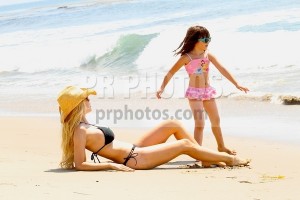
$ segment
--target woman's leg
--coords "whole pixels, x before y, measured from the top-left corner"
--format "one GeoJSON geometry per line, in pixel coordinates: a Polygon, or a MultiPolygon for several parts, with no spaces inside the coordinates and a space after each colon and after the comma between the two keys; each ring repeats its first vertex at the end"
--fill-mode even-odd
{"type": "Polygon", "coordinates": [[[182,154],[188,155],[195,159],[208,162],[225,162],[228,166],[239,165],[245,165],[249,163],[249,160],[243,160],[235,156],[231,155],[221,152],[217,152],[206,148],[192,142],[188,139],[183,139],[177,141],[155,145],[146,147],[138,148],[136,149],[135,153],[138,153],[137,160],[137,165],[135,165],[134,159],[130,159],[127,165],[128,166],[135,169],[150,169],[168,162],[173,159],[182,154]]]}
{"type": "Polygon", "coordinates": [[[204,108],[208,115],[211,123],[211,128],[217,142],[218,147],[218,151],[223,152],[225,152],[232,155],[234,155],[237,153],[233,150],[231,150],[226,147],[224,143],[223,137],[220,125],[220,119],[215,99],[213,99],[209,100],[203,101],[203,104],[204,108]]]}
{"type": "Polygon", "coordinates": [[[205,122],[203,104],[203,102],[199,100],[192,100],[192,98],[189,102],[190,107],[193,114],[195,124],[194,127],[194,137],[198,144],[201,145],[202,145],[203,137],[203,133],[205,122]]]}
{"type": "MultiPolygon", "coordinates": [[[[165,122],[164,122],[147,133],[142,136],[138,141],[134,143],[137,147],[145,147],[154,145],[164,143],[167,141],[170,136],[174,135],[174,136],[177,140],[186,139],[187,139],[194,143],[198,145],[198,144],[194,138],[186,131],[178,121],[170,120],[165,122]]],[[[210,167],[211,165],[215,164],[219,166],[225,166],[225,164],[220,162],[202,162],[202,166],[206,167],[210,167]]]]}
{"type": "Polygon", "coordinates": [[[170,136],[174,135],[174,137],[178,140],[184,139],[188,139],[193,142],[197,143],[194,139],[182,126],[178,121],[173,120],[169,120],[169,121],[164,122],[151,130],[145,134],[134,143],[136,146],[141,147],[149,146],[158,144],[166,142],[170,136]]]}

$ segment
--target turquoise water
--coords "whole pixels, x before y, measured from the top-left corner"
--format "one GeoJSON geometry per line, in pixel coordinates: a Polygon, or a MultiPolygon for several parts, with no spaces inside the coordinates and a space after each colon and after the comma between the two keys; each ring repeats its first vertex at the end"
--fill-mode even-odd
{"type": "MultiPolygon", "coordinates": [[[[38,0],[20,4],[0,5],[0,97],[8,94],[19,95],[19,99],[32,97],[37,93],[50,96],[56,95],[59,90],[66,85],[83,85],[100,88],[104,85],[113,88],[115,93],[123,93],[129,90],[137,92],[145,92],[150,86],[150,92],[154,92],[161,81],[162,77],[178,58],[174,57],[172,51],[177,48],[184,36],[186,30],[189,26],[197,24],[205,26],[211,31],[212,39],[209,48],[234,75],[243,84],[249,87],[252,92],[249,96],[259,97],[263,95],[270,94],[276,97],[280,95],[290,95],[300,96],[300,61],[297,50],[300,45],[299,35],[300,31],[300,1],[195,1],[172,0],[164,1],[155,0],[117,1],[82,1],[78,0],[60,1],[49,1],[38,0]]],[[[222,86],[222,92],[227,95],[234,93],[241,94],[214,69],[210,77],[215,78],[213,84],[217,87],[222,86]]],[[[183,94],[185,83],[176,81],[168,90],[177,97],[183,94]]],[[[177,75],[180,81],[187,78],[184,70],[180,70],[177,75]]]]}

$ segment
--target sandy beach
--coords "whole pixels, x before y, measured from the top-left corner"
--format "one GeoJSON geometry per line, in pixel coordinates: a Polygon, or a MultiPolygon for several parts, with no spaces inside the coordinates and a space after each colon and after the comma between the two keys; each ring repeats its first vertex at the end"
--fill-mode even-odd
{"type": "MultiPolygon", "coordinates": [[[[242,199],[261,200],[266,199],[291,200],[298,199],[300,195],[298,184],[300,180],[300,162],[296,159],[300,157],[299,137],[287,134],[299,134],[299,125],[296,117],[299,112],[299,106],[288,106],[271,104],[267,102],[251,102],[235,100],[219,100],[219,105],[222,121],[225,140],[228,146],[235,148],[240,156],[253,159],[249,167],[207,168],[188,168],[194,164],[194,160],[187,156],[181,156],[166,164],[152,170],[138,170],[134,172],[101,171],[95,172],[83,172],[60,169],[58,165],[61,156],[60,145],[60,126],[58,116],[0,116],[1,131],[0,152],[0,199],[61,199],[65,198],[78,199],[96,199],[100,198],[121,199],[179,199],[242,199]],[[276,136],[280,134],[286,134],[286,140],[276,136]],[[271,131],[276,137],[270,137],[266,134],[271,131]],[[234,127],[231,122],[237,123],[234,127]],[[242,127],[248,124],[248,128],[242,127]]],[[[148,129],[147,127],[129,127],[113,127],[118,140],[133,142],[142,133],[148,129]]],[[[205,132],[204,145],[210,148],[216,149],[216,144],[208,126],[205,132]]],[[[193,131],[186,122],[182,122],[188,130],[193,131]]],[[[49,106],[49,110],[56,109],[54,103],[49,106]]],[[[95,108],[100,101],[95,99],[95,108]]],[[[166,100],[171,107],[172,100],[166,100]]],[[[102,100],[102,105],[107,104],[102,100]]],[[[89,158],[89,151],[86,156],[89,158]]],[[[151,108],[151,103],[147,103],[151,108]]],[[[155,124],[160,122],[151,122],[155,124]]]]}

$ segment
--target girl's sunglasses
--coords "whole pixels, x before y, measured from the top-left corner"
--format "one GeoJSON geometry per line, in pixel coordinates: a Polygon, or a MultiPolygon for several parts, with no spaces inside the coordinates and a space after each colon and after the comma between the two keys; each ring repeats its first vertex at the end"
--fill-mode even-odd
{"type": "Polygon", "coordinates": [[[90,101],[88,97],[85,99],[85,100],[89,102],[90,101]]]}
{"type": "Polygon", "coordinates": [[[211,41],[211,37],[207,37],[209,38],[201,38],[197,40],[200,42],[209,43],[211,41]]]}

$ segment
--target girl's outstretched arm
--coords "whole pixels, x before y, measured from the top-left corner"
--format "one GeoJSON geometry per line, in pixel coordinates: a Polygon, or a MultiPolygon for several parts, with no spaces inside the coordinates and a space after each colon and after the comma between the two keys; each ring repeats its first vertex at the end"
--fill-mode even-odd
{"type": "Polygon", "coordinates": [[[187,61],[187,57],[184,55],[182,56],[178,59],[178,60],[168,72],[165,76],[161,86],[159,90],[157,91],[156,95],[159,100],[161,97],[162,92],[163,94],[164,89],[170,80],[173,76],[187,61]]]}
{"type": "Polygon", "coordinates": [[[249,89],[243,86],[239,85],[239,84],[235,79],[231,73],[219,62],[215,56],[209,53],[208,56],[209,59],[213,64],[219,71],[222,75],[226,77],[230,82],[236,86],[236,88],[240,90],[245,92],[246,94],[249,90],[249,89]]]}

